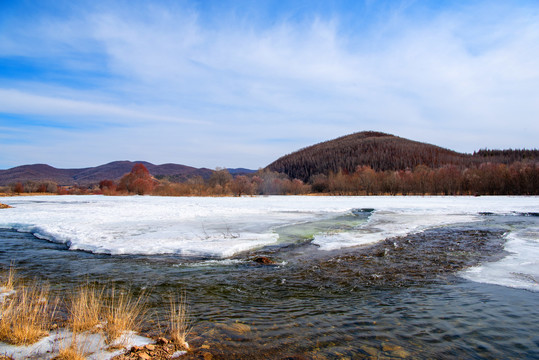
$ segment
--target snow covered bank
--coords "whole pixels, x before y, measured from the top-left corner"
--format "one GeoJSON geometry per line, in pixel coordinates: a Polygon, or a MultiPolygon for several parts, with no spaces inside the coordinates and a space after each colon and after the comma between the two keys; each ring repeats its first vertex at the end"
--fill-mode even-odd
{"type": "MultiPolygon", "coordinates": [[[[65,349],[75,343],[80,352],[84,354],[87,359],[92,360],[105,360],[112,359],[113,357],[123,353],[125,349],[108,351],[104,336],[100,334],[85,333],[77,335],[74,342],[72,333],[66,330],[62,330],[52,333],[48,336],[33,344],[26,346],[16,346],[0,342],[0,353],[11,357],[16,360],[23,359],[51,359],[57,355],[61,349],[65,349]]],[[[134,346],[143,346],[152,343],[151,339],[139,336],[133,333],[129,333],[124,338],[125,342],[121,344],[126,348],[134,346]]]]}

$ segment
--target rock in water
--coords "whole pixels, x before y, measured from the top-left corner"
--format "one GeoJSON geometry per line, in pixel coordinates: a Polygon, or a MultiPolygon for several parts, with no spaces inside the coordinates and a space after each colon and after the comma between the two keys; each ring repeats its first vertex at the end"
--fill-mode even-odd
{"type": "Polygon", "coordinates": [[[410,353],[405,350],[400,346],[391,344],[382,344],[382,351],[383,351],[389,354],[393,357],[402,358],[406,358],[410,357],[410,353]]]}
{"type": "Polygon", "coordinates": [[[274,261],[269,258],[264,256],[260,256],[253,259],[253,261],[259,264],[267,265],[271,265],[275,264],[275,261],[274,261]]]}

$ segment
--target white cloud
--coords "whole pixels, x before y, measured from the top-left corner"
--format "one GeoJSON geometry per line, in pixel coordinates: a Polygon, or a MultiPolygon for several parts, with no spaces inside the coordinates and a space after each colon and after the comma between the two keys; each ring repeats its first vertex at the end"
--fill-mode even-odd
{"type": "MultiPolygon", "coordinates": [[[[363,130],[380,130],[462,151],[491,147],[536,147],[539,130],[535,116],[539,111],[539,14],[537,10],[507,5],[467,5],[426,15],[411,15],[406,11],[415,4],[409,4],[370,24],[355,29],[337,16],[330,19],[313,17],[310,21],[295,22],[284,18],[266,26],[256,26],[247,19],[235,19],[208,26],[195,10],[178,7],[170,9],[154,5],[138,11],[113,9],[92,12],[83,17],[35,26],[46,38],[44,45],[20,45],[17,55],[51,57],[84,75],[84,71],[101,67],[103,79],[92,79],[97,85],[87,90],[77,88],[70,94],[69,84],[55,85],[53,94],[39,92],[45,86],[38,81],[34,89],[20,88],[15,81],[0,89],[0,112],[72,117],[89,116],[114,124],[128,124],[132,129],[130,136],[153,146],[156,159],[160,153],[190,154],[193,160],[188,164],[206,166],[264,166],[278,156],[314,142],[363,130]],[[276,138],[304,139],[300,142],[271,143],[276,138]],[[198,153],[210,158],[205,160],[194,151],[196,138],[199,144],[198,153]]],[[[123,147],[136,154],[137,148],[123,147]]],[[[141,152],[139,159],[151,154],[141,152]]]]}
{"type": "Polygon", "coordinates": [[[208,122],[188,119],[146,112],[141,109],[135,110],[120,106],[76,100],[38,95],[27,93],[12,89],[4,89],[0,88],[0,112],[6,113],[25,114],[44,116],[55,116],[61,121],[57,116],[64,117],[68,116],[70,120],[74,117],[86,118],[90,116],[99,119],[107,119],[107,122],[125,124],[128,118],[127,124],[135,121],[151,121],[192,124],[205,124],[208,122]]]}

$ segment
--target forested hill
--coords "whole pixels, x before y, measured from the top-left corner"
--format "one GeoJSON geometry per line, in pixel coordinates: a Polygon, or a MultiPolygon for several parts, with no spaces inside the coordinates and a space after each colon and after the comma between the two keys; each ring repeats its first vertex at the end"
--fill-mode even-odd
{"type": "Polygon", "coordinates": [[[291,177],[307,181],[313,175],[335,173],[341,170],[354,172],[358,166],[369,166],[376,171],[412,169],[421,164],[433,168],[448,164],[460,164],[473,161],[473,155],[460,153],[429,144],[418,142],[379,132],[359,132],[332,140],[313,145],[282,157],[266,167],[273,171],[284,173],[291,177]]]}

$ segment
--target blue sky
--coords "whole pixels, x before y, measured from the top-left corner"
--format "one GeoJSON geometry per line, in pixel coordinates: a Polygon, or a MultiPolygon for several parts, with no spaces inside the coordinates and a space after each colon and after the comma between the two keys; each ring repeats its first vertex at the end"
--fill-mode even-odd
{"type": "Polygon", "coordinates": [[[535,1],[169,1],[22,1],[0,0],[0,169],[38,162],[65,168],[94,166],[116,160],[145,160],[158,164],[171,162],[200,167],[263,167],[280,156],[312,144],[362,130],[376,130],[465,152],[486,148],[538,148],[539,132],[539,3],[535,1]]]}

